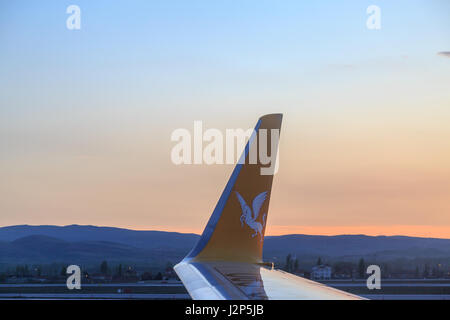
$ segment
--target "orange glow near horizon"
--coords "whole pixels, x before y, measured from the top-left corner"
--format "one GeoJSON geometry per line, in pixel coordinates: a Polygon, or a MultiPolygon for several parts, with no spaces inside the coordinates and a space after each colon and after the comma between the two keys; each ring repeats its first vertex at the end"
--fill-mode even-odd
{"type": "Polygon", "coordinates": [[[268,226],[267,235],[299,234],[318,235],[332,235],[355,234],[362,234],[372,236],[396,236],[394,235],[417,237],[448,238],[450,238],[450,226],[413,225],[394,225],[392,226],[272,226],[268,226]]]}
{"type": "MultiPolygon", "coordinates": [[[[415,225],[374,226],[285,226],[277,225],[271,226],[267,225],[266,236],[275,236],[293,234],[316,235],[323,235],[327,236],[340,235],[357,235],[380,236],[405,236],[431,238],[439,238],[450,239],[450,226],[415,225]]],[[[199,228],[172,228],[165,226],[158,226],[144,229],[139,227],[135,228],[130,227],[130,229],[137,230],[149,230],[173,232],[201,234],[203,229],[199,228]]]]}

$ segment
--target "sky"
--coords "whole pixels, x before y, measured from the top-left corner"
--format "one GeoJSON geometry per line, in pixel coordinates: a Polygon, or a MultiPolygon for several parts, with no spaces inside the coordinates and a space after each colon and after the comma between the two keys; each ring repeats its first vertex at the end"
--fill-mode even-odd
{"type": "Polygon", "coordinates": [[[274,179],[267,230],[268,235],[295,233],[333,234],[405,235],[450,238],[450,1],[416,1],[241,1],[43,1],[36,2],[1,0],[0,9],[0,225],[82,224],[122,227],[143,230],[160,230],[201,233],[233,169],[232,165],[174,165],[171,161],[171,133],[178,128],[193,129],[194,120],[202,120],[205,128],[252,128],[260,115],[277,111],[284,114],[280,146],[280,168],[274,179]],[[68,30],[66,8],[73,3],[81,8],[81,30],[68,30]],[[368,30],[366,8],[375,4],[381,9],[381,30],[368,30]]]}

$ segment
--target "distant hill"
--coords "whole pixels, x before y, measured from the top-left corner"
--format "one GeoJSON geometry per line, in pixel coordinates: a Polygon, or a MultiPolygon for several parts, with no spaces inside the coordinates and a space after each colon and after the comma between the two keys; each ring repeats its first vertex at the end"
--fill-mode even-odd
{"type": "Polygon", "coordinates": [[[135,247],[148,249],[155,248],[185,249],[190,248],[195,244],[199,237],[197,234],[185,234],[173,232],[151,231],[140,231],[110,227],[86,226],[77,225],[59,226],[52,226],[44,225],[40,226],[18,225],[16,226],[0,227],[0,241],[13,241],[20,238],[33,235],[42,235],[57,238],[68,242],[89,241],[106,241],[120,243],[135,247]]]}
{"type": "Polygon", "coordinates": [[[333,257],[369,256],[378,255],[381,260],[385,256],[412,257],[423,256],[427,256],[431,253],[435,256],[446,256],[450,257],[450,239],[422,238],[417,237],[395,236],[377,236],[355,235],[321,236],[309,235],[282,235],[284,236],[266,237],[264,248],[264,252],[272,254],[290,252],[305,255],[317,255],[333,257]]]}
{"type": "MultiPolygon", "coordinates": [[[[0,228],[0,264],[9,265],[28,263],[48,264],[52,263],[97,264],[102,260],[106,260],[111,263],[133,263],[139,265],[163,265],[169,261],[174,263],[182,259],[195,244],[199,237],[198,235],[156,231],[138,231],[118,228],[74,225],[66,226],[33,226],[21,225],[0,228]]],[[[323,236],[305,235],[287,235],[283,236],[266,236],[264,247],[264,259],[281,263],[289,253],[300,257],[303,261],[316,259],[320,256],[329,260],[342,260],[355,261],[362,257],[378,261],[400,259],[435,258],[450,262],[450,239],[440,239],[397,236],[380,236],[376,237],[361,235],[323,236]]]]}

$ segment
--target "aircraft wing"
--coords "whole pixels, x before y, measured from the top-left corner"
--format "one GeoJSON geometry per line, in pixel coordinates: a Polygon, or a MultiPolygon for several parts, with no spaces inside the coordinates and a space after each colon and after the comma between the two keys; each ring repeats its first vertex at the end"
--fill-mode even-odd
{"type": "Polygon", "coordinates": [[[275,270],[268,267],[256,264],[229,262],[202,262],[184,263],[182,262],[176,266],[176,272],[182,280],[190,295],[195,300],[315,300],[358,300],[362,298],[330,287],[323,284],[300,277],[280,270],[275,270]]]}
{"type": "Polygon", "coordinates": [[[190,253],[178,264],[173,267],[193,299],[205,299],[209,300],[222,299],[242,300],[251,299],[313,299],[317,300],[328,299],[362,299],[362,298],[280,270],[273,270],[273,263],[264,263],[262,259],[262,250],[274,170],[268,172],[267,167],[275,169],[274,156],[271,163],[262,163],[258,157],[257,161],[251,161],[253,152],[265,144],[267,154],[276,155],[278,150],[278,139],[282,118],[282,114],[270,114],[260,118],[209,220],[201,237],[190,253]]]}

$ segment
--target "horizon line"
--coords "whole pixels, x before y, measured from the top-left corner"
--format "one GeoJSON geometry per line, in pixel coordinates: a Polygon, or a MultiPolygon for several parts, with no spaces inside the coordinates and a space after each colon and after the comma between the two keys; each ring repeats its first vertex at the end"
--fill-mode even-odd
{"type": "MultiPolygon", "coordinates": [[[[323,236],[345,236],[354,235],[376,237],[403,237],[430,238],[450,240],[450,226],[416,225],[374,226],[287,226],[279,225],[277,226],[268,226],[265,236],[269,237],[274,236],[300,235],[323,236]],[[403,231],[409,230],[409,232],[394,232],[394,230],[403,229],[403,231]],[[376,231],[374,230],[385,230],[383,231],[376,231]]],[[[79,226],[86,227],[113,228],[134,231],[147,231],[166,232],[201,235],[203,231],[198,228],[185,228],[161,226],[154,226],[150,228],[146,228],[127,226],[113,226],[73,223],[71,224],[58,225],[56,224],[21,224],[0,226],[2,228],[23,226],[36,227],[58,227],[79,226]]]]}

